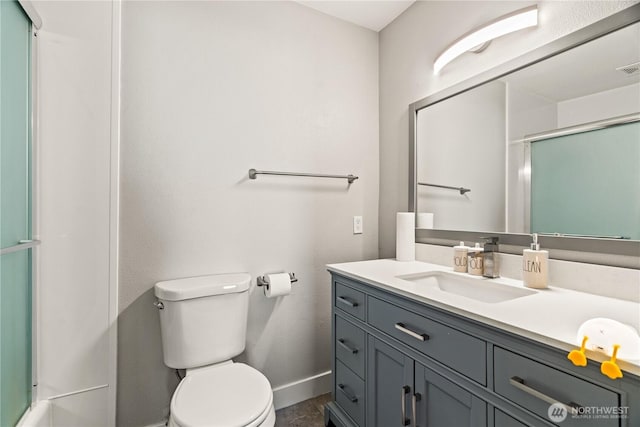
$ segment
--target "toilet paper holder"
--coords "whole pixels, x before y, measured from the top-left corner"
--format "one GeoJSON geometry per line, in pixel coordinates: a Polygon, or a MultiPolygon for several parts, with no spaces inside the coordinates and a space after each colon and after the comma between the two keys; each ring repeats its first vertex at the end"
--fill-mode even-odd
{"type": "MultiPolygon", "coordinates": [[[[264,286],[268,289],[269,288],[269,284],[266,280],[265,275],[257,277],[257,286],[264,286]]],[[[288,273],[289,277],[290,277],[291,283],[295,283],[299,280],[295,277],[295,273],[288,273]]]]}

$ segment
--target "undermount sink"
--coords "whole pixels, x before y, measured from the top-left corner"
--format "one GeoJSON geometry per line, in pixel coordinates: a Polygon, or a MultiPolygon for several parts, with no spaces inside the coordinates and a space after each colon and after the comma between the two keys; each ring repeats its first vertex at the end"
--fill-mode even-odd
{"type": "Polygon", "coordinates": [[[401,279],[421,284],[434,286],[440,290],[449,293],[465,297],[470,299],[487,303],[497,303],[511,300],[535,294],[536,292],[528,289],[497,283],[489,279],[479,279],[461,276],[445,272],[432,272],[428,273],[424,273],[400,276],[396,276],[401,279]]]}

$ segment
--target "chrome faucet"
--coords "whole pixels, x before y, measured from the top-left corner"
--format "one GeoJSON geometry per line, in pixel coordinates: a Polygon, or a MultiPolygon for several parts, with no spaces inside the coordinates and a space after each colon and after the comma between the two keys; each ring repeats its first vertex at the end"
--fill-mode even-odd
{"type": "Polygon", "coordinates": [[[495,278],[499,277],[499,263],[497,253],[499,250],[498,241],[498,237],[490,237],[485,239],[483,257],[484,255],[483,276],[489,278],[495,278]]]}

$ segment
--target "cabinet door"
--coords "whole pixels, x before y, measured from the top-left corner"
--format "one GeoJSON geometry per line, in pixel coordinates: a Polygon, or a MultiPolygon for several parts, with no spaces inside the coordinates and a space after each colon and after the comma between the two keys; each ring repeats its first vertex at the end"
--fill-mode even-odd
{"type": "Polygon", "coordinates": [[[494,414],[494,427],[527,427],[526,425],[496,408],[495,407],[494,414]]]}
{"type": "Polygon", "coordinates": [[[467,391],[440,375],[416,362],[415,367],[415,386],[418,397],[416,404],[417,414],[417,427],[487,427],[487,406],[485,401],[467,391]]]}
{"type": "Polygon", "coordinates": [[[388,427],[405,426],[410,424],[410,404],[413,391],[413,360],[386,344],[370,335],[369,337],[368,353],[367,385],[367,427],[388,427]]]}

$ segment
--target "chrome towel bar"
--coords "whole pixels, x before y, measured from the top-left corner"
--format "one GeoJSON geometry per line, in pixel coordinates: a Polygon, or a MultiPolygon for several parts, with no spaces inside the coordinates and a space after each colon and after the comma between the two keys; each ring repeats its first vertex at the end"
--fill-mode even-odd
{"type": "Polygon", "coordinates": [[[41,241],[34,239],[27,239],[25,240],[21,240],[15,245],[0,249],[0,255],[3,255],[27,249],[31,249],[36,247],[36,246],[40,245],[41,241]]]}
{"type": "Polygon", "coordinates": [[[271,171],[266,171],[258,170],[251,168],[253,169],[249,169],[249,179],[256,179],[258,174],[271,175],[298,176],[305,177],[333,178],[347,179],[349,184],[352,183],[360,177],[351,174],[347,175],[318,174],[308,173],[289,172],[271,171]]]}
{"type": "Polygon", "coordinates": [[[426,183],[418,182],[418,185],[428,186],[455,190],[460,192],[461,195],[465,195],[464,194],[471,191],[471,189],[460,187],[449,186],[443,185],[426,183]]]}

